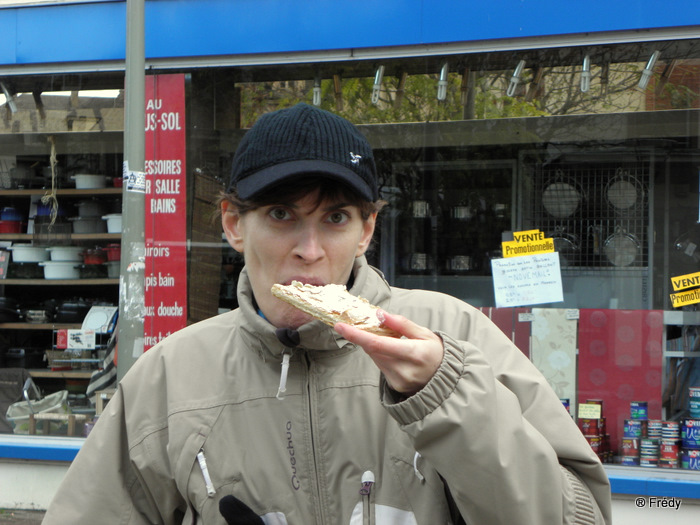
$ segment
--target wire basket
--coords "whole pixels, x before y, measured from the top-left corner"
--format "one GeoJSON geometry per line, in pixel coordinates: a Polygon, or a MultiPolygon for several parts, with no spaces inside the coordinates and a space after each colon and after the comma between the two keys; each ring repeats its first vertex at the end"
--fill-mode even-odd
{"type": "Polygon", "coordinates": [[[46,350],[45,353],[49,368],[54,371],[59,370],[67,370],[76,369],[89,370],[95,368],[97,359],[92,359],[92,352],[88,351],[82,351],[46,350]]]}
{"type": "Polygon", "coordinates": [[[46,246],[56,246],[71,245],[72,224],[62,219],[58,219],[52,224],[50,223],[34,222],[33,242],[35,245],[46,246]]]}

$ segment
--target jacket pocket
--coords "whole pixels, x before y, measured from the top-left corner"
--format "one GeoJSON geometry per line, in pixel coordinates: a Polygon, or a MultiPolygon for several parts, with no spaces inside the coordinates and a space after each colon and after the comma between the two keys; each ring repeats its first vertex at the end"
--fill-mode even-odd
{"type": "Polygon", "coordinates": [[[211,470],[216,467],[216,458],[212,458],[207,455],[205,445],[208,436],[201,434],[193,434],[186,441],[179,454],[176,465],[175,478],[178,489],[185,499],[188,507],[184,523],[188,524],[211,523],[225,523],[218,511],[218,503],[220,498],[228,492],[225,490],[227,482],[215,478],[211,470]]]}

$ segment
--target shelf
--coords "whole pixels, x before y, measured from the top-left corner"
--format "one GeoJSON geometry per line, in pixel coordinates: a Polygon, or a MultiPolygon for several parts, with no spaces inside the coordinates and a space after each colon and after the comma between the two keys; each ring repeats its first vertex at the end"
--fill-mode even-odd
{"type": "Polygon", "coordinates": [[[700,325],[700,311],[671,310],[672,311],[664,311],[664,325],[677,325],[681,326],[686,325],[700,325]]]}
{"type": "Polygon", "coordinates": [[[38,323],[16,322],[8,322],[6,323],[0,323],[0,329],[13,330],[48,330],[71,329],[81,329],[82,325],[79,323],[38,323]]]}
{"type": "Polygon", "coordinates": [[[39,369],[30,369],[29,372],[33,378],[51,378],[74,379],[90,379],[92,375],[96,370],[72,370],[58,371],[39,369]]]}
{"type": "Polygon", "coordinates": [[[684,351],[665,351],[663,355],[666,358],[693,358],[700,357],[700,352],[684,351]]]}
{"type": "MultiPolygon", "coordinates": [[[[71,196],[80,197],[106,195],[121,195],[123,191],[123,187],[106,187],[108,188],[86,189],[76,189],[74,188],[58,189],[56,191],[57,196],[71,196]]],[[[50,193],[50,189],[40,188],[38,189],[4,189],[0,190],[0,197],[43,195],[50,193]]]]}
{"type": "Polygon", "coordinates": [[[84,286],[107,285],[119,285],[119,278],[103,278],[89,279],[85,279],[0,279],[0,285],[23,285],[58,286],[71,285],[84,286]]]}
{"type": "MultiPolygon", "coordinates": [[[[116,241],[121,240],[121,233],[71,233],[70,237],[72,241],[116,241]]],[[[0,234],[0,240],[11,241],[33,241],[35,235],[23,233],[25,234],[0,234]]]]}

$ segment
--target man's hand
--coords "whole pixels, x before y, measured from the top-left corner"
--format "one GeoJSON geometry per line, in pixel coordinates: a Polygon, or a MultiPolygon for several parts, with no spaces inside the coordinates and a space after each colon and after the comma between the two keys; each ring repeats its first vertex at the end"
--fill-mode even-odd
{"type": "Polygon", "coordinates": [[[416,324],[402,316],[390,314],[380,310],[378,314],[383,321],[383,325],[404,335],[402,339],[375,335],[356,328],[344,323],[337,323],[334,328],[345,339],[362,347],[375,363],[384,375],[390,387],[398,392],[409,396],[421,390],[433,376],[442,362],[444,350],[442,340],[430,330],[416,324]]]}

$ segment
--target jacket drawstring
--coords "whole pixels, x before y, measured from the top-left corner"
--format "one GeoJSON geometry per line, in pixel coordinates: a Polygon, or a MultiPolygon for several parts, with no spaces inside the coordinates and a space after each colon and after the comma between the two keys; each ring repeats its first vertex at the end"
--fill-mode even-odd
{"type": "Polygon", "coordinates": [[[291,355],[291,350],[286,349],[283,353],[282,365],[279,385],[277,395],[276,394],[277,399],[284,399],[284,394],[286,391],[286,385],[288,376],[289,366],[291,355]]]}
{"type": "Polygon", "coordinates": [[[300,337],[298,331],[287,328],[278,328],[275,332],[276,336],[281,343],[288,348],[283,351],[282,366],[279,385],[277,395],[276,394],[277,399],[284,399],[284,394],[286,391],[286,387],[292,350],[292,349],[300,344],[300,337]]]}
{"type": "Polygon", "coordinates": [[[212,497],[217,493],[214,487],[209,473],[204,454],[203,450],[200,450],[196,456],[204,479],[207,491],[208,497],[212,497]]]}
{"type": "Polygon", "coordinates": [[[413,465],[414,473],[418,479],[422,482],[423,482],[425,478],[424,477],[420,471],[419,471],[417,463],[418,463],[418,459],[422,457],[420,453],[416,451],[414,456],[413,465]]]}

